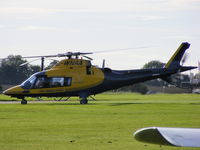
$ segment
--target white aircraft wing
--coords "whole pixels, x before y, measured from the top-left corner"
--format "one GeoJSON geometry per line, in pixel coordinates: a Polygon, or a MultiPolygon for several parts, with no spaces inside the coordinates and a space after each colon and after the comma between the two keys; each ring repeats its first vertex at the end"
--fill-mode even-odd
{"type": "Polygon", "coordinates": [[[176,146],[183,147],[200,147],[200,129],[198,128],[177,128],[159,127],[150,127],[146,128],[143,128],[139,130],[137,130],[134,134],[135,139],[142,142],[157,144],[162,145],[176,146]]]}

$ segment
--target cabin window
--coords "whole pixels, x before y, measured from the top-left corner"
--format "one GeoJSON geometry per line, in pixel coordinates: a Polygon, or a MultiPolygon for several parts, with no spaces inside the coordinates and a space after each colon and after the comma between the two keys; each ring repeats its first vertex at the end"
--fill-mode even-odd
{"type": "Polygon", "coordinates": [[[86,73],[87,75],[91,75],[92,73],[92,66],[90,61],[88,61],[86,67],[86,73]]]}
{"type": "Polygon", "coordinates": [[[64,81],[64,86],[71,86],[72,80],[72,78],[70,77],[66,77],[64,81]]]}
{"type": "Polygon", "coordinates": [[[71,84],[72,78],[70,77],[65,78],[63,77],[52,77],[54,78],[50,78],[50,87],[55,87],[70,86],[71,84]]]}
{"type": "Polygon", "coordinates": [[[66,78],[62,77],[48,77],[50,78],[46,77],[38,77],[35,83],[34,88],[47,88],[60,87],[67,86],[71,86],[72,80],[72,78],[70,77],[64,77],[66,78]]]}
{"type": "Polygon", "coordinates": [[[87,75],[91,75],[92,73],[92,69],[91,68],[93,67],[89,66],[86,66],[86,73],[87,75]]]}
{"type": "Polygon", "coordinates": [[[35,83],[34,89],[35,88],[49,88],[49,83],[48,78],[44,77],[38,77],[35,83]]]}
{"type": "Polygon", "coordinates": [[[50,87],[60,87],[64,86],[64,78],[54,77],[52,79],[51,77],[50,83],[50,87]]]}

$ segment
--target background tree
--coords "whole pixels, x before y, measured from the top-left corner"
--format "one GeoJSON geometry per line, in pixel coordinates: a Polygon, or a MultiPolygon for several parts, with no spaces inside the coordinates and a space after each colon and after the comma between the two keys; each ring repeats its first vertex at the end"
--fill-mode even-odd
{"type": "Polygon", "coordinates": [[[1,82],[5,84],[10,84],[14,83],[14,84],[18,83],[19,79],[21,81],[24,76],[26,76],[26,72],[24,71],[28,68],[24,68],[27,66],[20,67],[20,64],[27,62],[23,60],[22,60],[20,55],[15,56],[13,55],[9,55],[8,58],[3,60],[1,64],[1,77],[2,81],[1,82]]]}
{"type": "Polygon", "coordinates": [[[163,67],[165,64],[157,60],[153,60],[149,62],[145,64],[144,63],[143,69],[147,69],[158,68],[163,68],[163,67]]]}
{"type": "MultiPolygon", "coordinates": [[[[149,62],[145,64],[144,63],[143,69],[147,69],[158,68],[163,68],[163,67],[165,64],[164,63],[157,60],[153,60],[149,62]]],[[[146,81],[145,84],[152,86],[163,86],[167,84],[165,81],[158,79],[154,79],[156,80],[146,81]]]]}
{"type": "Polygon", "coordinates": [[[15,55],[9,55],[7,58],[7,59],[2,60],[0,70],[0,82],[3,84],[18,84],[20,83],[34,73],[38,71],[40,67],[36,66],[31,66],[27,65],[21,66],[19,65],[27,62],[25,59],[24,61],[20,55],[13,56],[15,55]]]}
{"type": "MultiPolygon", "coordinates": [[[[172,84],[173,84],[179,87],[182,87],[182,83],[186,82],[190,82],[188,81],[190,80],[188,75],[184,74],[175,74],[171,76],[172,84]]],[[[159,61],[155,60],[151,61],[147,63],[143,66],[144,69],[155,68],[163,68],[165,64],[159,61]]],[[[161,86],[159,87],[167,86],[170,84],[160,79],[154,79],[156,80],[146,81],[145,83],[146,85],[151,86],[161,86]]]]}
{"type": "Polygon", "coordinates": [[[45,69],[46,70],[50,69],[59,62],[58,60],[54,60],[51,62],[50,63],[45,69]]]}
{"type": "Polygon", "coordinates": [[[2,85],[0,83],[0,93],[2,90],[2,85]]]}
{"type": "Polygon", "coordinates": [[[29,76],[37,72],[41,71],[41,67],[37,65],[29,65],[30,70],[29,74],[31,74],[29,76]]]}
{"type": "Polygon", "coordinates": [[[194,76],[195,78],[200,79],[200,71],[198,74],[197,72],[194,76]]]}

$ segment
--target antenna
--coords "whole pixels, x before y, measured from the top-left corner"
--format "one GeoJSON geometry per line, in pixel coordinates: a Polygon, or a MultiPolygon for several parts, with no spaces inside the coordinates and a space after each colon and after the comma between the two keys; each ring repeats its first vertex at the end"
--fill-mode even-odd
{"type": "Polygon", "coordinates": [[[103,59],[102,67],[104,70],[105,66],[105,59],[103,59]]]}

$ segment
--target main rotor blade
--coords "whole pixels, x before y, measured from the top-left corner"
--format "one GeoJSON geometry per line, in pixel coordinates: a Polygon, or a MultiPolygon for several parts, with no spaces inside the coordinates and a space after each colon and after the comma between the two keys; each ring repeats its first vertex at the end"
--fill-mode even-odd
{"type": "Polygon", "coordinates": [[[94,53],[107,53],[112,52],[123,51],[131,50],[135,49],[133,50],[141,49],[145,49],[153,47],[151,46],[142,46],[142,47],[128,48],[114,49],[103,50],[99,51],[95,51],[94,53]]]}
{"type": "Polygon", "coordinates": [[[83,55],[94,54],[91,52],[86,52],[88,53],[84,52],[65,52],[67,53],[62,53],[54,55],[48,55],[34,56],[26,56],[21,58],[38,58],[45,57],[43,58],[52,57],[61,57],[76,56],[83,55]]]}
{"type": "Polygon", "coordinates": [[[35,61],[40,60],[40,58],[37,59],[23,63],[19,65],[21,67],[27,64],[31,63],[35,61]]]}
{"type": "Polygon", "coordinates": [[[92,58],[84,55],[82,56],[90,60],[94,60],[92,58]]]}
{"type": "MultiPolygon", "coordinates": [[[[113,52],[129,50],[138,49],[143,49],[150,48],[153,46],[144,46],[140,47],[128,48],[115,49],[111,49],[98,51],[90,52],[70,52],[62,53],[54,55],[42,55],[34,56],[30,56],[20,57],[23,58],[41,58],[56,57],[68,57],[68,58],[72,56],[75,56],[76,57],[81,55],[86,58],[90,60],[94,60],[90,57],[84,55],[87,55],[97,53],[97,54],[100,53],[106,53],[113,52]]],[[[0,58],[0,62],[1,61],[5,59],[9,59],[7,58],[0,58]]]]}
{"type": "Polygon", "coordinates": [[[45,55],[41,56],[26,56],[21,58],[35,58],[48,57],[58,57],[58,55],[45,55]]]}

